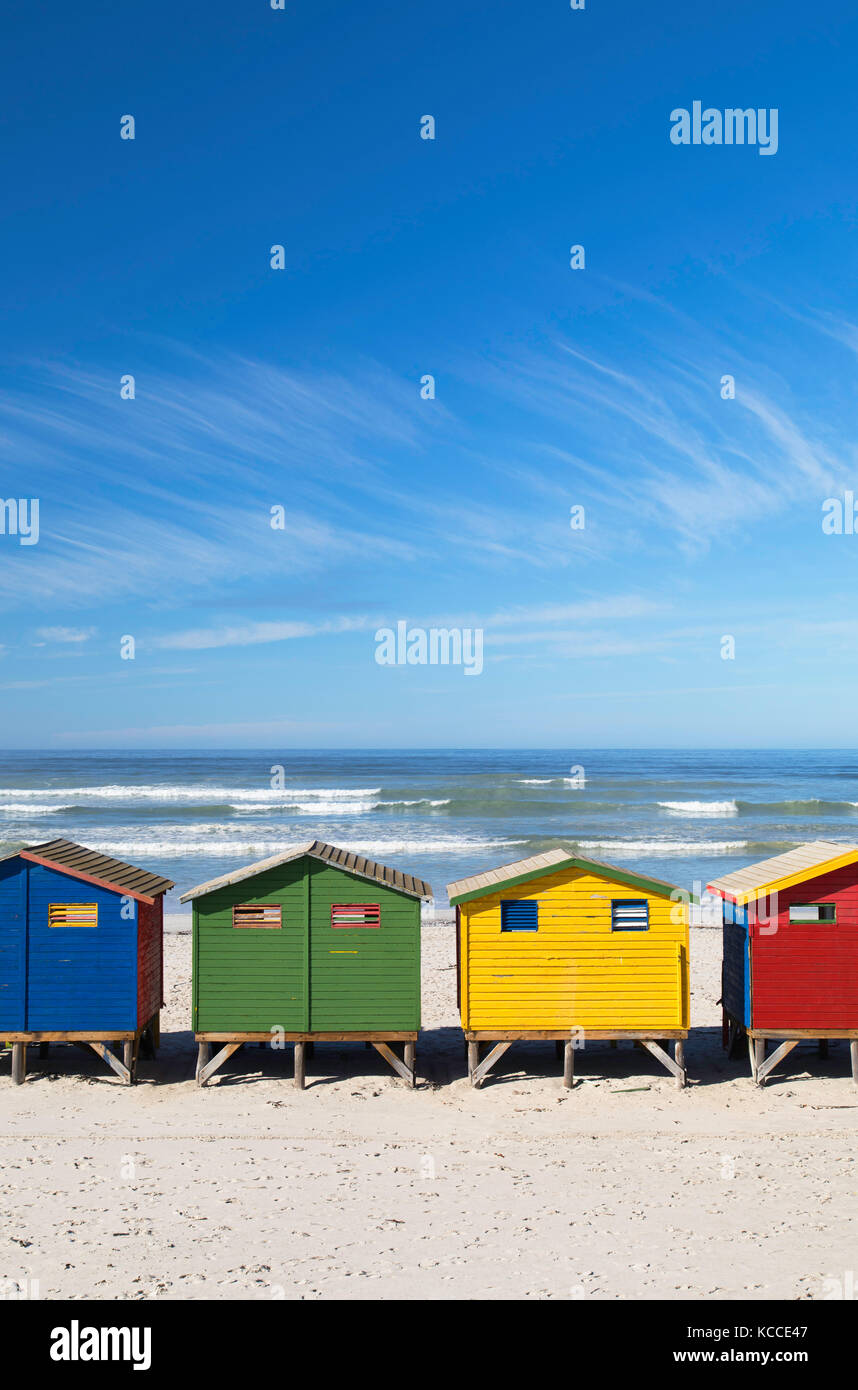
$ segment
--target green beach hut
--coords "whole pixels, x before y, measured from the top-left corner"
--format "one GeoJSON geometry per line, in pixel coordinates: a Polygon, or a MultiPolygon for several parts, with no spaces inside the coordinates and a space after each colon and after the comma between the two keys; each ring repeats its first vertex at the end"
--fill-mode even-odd
{"type": "Polygon", "coordinates": [[[296,1084],[303,1089],[306,1044],[321,1041],[363,1041],[374,1046],[401,1077],[413,1085],[420,1012],[420,906],[432,893],[426,882],[316,839],[207,882],[182,895],[180,902],[193,901],[193,956],[192,1025],[199,1048],[197,1083],[204,1085],[230,1055],[248,1041],[294,1046],[296,1084]],[[212,1058],[211,1044],[224,1044],[212,1058]],[[402,1043],[403,1056],[393,1049],[402,1043]]]}

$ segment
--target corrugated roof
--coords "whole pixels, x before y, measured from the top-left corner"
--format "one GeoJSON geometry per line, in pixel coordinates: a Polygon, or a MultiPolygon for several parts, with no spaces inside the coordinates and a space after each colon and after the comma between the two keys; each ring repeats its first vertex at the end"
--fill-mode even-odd
{"type": "Polygon", "coordinates": [[[47,864],[73,876],[94,881],[128,895],[151,900],[173,888],[173,882],[163,877],[102,854],[64,839],[59,838],[42,844],[30,846],[19,852],[25,858],[47,864]]]}
{"type": "Polygon", "coordinates": [[[332,864],[358,876],[384,884],[416,898],[432,898],[431,885],[420,879],[388,867],[352,852],[315,840],[290,847],[285,851],[209,881],[187,892],[179,898],[182,903],[224,887],[238,883],[306,855],[332,864]]]}
{"type": "Polygon", "coordinates": [[[751,899],[773,890],[787,881],[791,884],[817,877],[832,867],[838,867],[837,860],[847,864],[853,860],[858,860],[858,846],[820,840],[803,844],[791,850],[756,863],[712,881],[707,889],[738,901],[751,899]]]}
{"type": "Polygon", "coordinates": [[[546,852],[457,881],[446,886],[451,904],[491,893],[506,885],[541,876],[563,866],[576,867],[604,877],[613,877],[619,881],[642,887],[667,896],[678,890],[675,884],[646,875],[641,875],[610,864],[576,855],[567,847],[558,846],[546,852]]]}

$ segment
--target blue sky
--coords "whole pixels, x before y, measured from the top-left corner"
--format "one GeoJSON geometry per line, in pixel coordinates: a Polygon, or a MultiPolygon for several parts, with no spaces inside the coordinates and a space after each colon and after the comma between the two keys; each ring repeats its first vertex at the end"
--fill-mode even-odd
{"type": "Polygon", "coordinates": [[[855,415],[858,338],[853,54],[858,50],[858,16],[850,3],[723,3],[716,7],[592,0],[580,12],[557,0],[417,4],[289,0],[281,13],[262,0],[126,6],[82,2],[23,8],[4,26],[1,253],[7,291],[0,405],[1,498],[39,498],[39,543],[0,534],[0,740],[6,747],[845,746],[854,744],[856,536],[822,533],[822,502],[858,485],[855,415]],[[473,679],[454,666],[378,666],[374,633],[403,619],[412,627],[481,627],[485,670],[473,679]],[[670,111],[698,100],[711,107],[778,108],[779,149],[671,144],[670,111]],[[585,246],[586,269],[569,268],[570,245],[585,246]],[[135,375],[136,399],[120,399],[120,378],[135,375]],[[436,118],[435,141],[419,138],[424,114],[436,118]],[[119,139],[124,114],[135,116],[136,139],[119,139]],[[273,244],[285,246],[285,270],[270,269],[273,244]],[[571,506],[585,507],[585,529],[570,529],[571,506]],[[120,659],[122,636],[135,637],[135,660],[120,659]],[[435,400],[419,395],[425,373],[436,377],[435,400]],[[735,376],[736,399],[721,399],[723,375],[735,376]],[[285,529],[271,530],[271,507],[285,507],[285,529]],[[721,659],[723,636],[735,639],[735,659],[721,659]]]}

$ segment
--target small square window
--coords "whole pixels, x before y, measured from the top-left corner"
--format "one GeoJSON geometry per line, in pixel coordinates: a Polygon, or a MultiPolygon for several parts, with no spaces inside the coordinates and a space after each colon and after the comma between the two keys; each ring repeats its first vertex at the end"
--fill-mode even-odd
{"type": "Polygon", "coordinates": [[[836,923],[836,905],[832,903],[815,903],[813,904],[790,904],[789,909],[789,922],[801,924],[824,923],[836,923]]]}
{"type": "Polygon", "coordinates": [[[233,910],[233,928],[255,928],[278,929],[282,927],[282,908],[280,904],[249,904],[245,905],[234,905],[233,910]]]}
{"type": "Polygon", "coordinates": [[[331,927],[341,929],[380,928],[380,904],[367,904],[333,904],[331,908],[331,927]]]}
{"type": "Polygon", "coordinates": [[[97,928],[98,914],[98,907],[96,903],[77,903],[75,904],[50,904],[48,908],[48,924],[50,928],[70,927],[89,928],[97,928]]]}
{"type": "Polygon", "coordinates": [[[647,931],[649,926],[648,911],[649,905],[647,899],[634,899],[630,900],[612,900],[611,909],[611,925],[612,931],[647,931]]]}
{"type": "Polygon", "coordinates": [[[505,932],[538,932],[538,902],[534,900],[507,900],[501,902],[501,930],[505,932]]]}

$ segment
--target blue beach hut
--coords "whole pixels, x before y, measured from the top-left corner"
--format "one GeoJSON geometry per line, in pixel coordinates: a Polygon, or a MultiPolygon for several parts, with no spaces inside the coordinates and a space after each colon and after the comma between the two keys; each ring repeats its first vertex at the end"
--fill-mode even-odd
{"type": "Polygon", "coordinates": [[[51,1042],[87,1043],[127,1083],[133,1082],[140,1043],[153,1049],[157,1045],[159,1012],[163,1001],[163,895],[174,886],[170,880],[61,839],[29,847],[0,861],[0,1038],[12,1046],[12,1075],[17,1084],[24,1080],[27,1045],[38,1043],[43,1056],[51,1042]],[[112,1049],[120,1042],[124,1050],[121,1062],[112,1049]]]}

